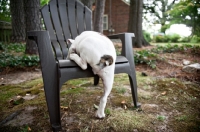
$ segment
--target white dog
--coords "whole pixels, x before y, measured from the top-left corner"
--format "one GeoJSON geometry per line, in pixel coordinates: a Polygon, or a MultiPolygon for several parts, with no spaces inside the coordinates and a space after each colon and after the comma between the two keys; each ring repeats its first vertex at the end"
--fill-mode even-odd
{"type": "Polygon", "coordinates": [[[108,95],[110,94],[112,87],[114,79],[114,73],[116,56],[116,52],[113,43],[105,36],[97,32],[91,31],[85,31],[75,38],[75,40],[70,39],[68,40],[71,44],[71,46],[68,53],[68,58],[75,61],[83,70],[87,69],[87,64],[89,64],[92,68],[94,74],[96,74],[102,79],[104,88],[104,93],[100,100],[100,103],[97,111],[96,112],[95,116],[99,118],[104,118],[105,116],[104,110],[107,102],[108,95]]]}

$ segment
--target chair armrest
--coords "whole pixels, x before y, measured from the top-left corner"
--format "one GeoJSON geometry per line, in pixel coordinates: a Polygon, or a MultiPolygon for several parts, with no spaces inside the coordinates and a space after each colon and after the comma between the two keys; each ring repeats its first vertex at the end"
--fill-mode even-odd
{"type": "Polygon", "coordinates": [[[132,37],[134,37],[134,33],[119,33],[121,34],[116,34],[107,36],[108,38],[113,39],[120,39],[122,43],[122,48],[121,55],[126,57],[128,60],[131,67],[131,70],[135,69],[134,56],[133,51],[134,53],[132,45],[132,37]]]}
{"type": "Polygon", "coordinates": [[[36,42],[36,38],[39,36],[45,36],[49,34],[48,31],[43,30],[41,31],[27,31],[27,35],[28,39],[35,40],[36,42]]]}
{"type": "Polygon", "coordinates": [[[134,52],[133,51],[132,48],[133,50],[132,43],[132,37],[134,37],[134,33],[121,33],[119,34],[109,35],[108,38],[113,39],[120,39],[122,43],[122,48],[121,55],[126,56],[124,57],[129,57],[126,55],[129,55],[134,52]]]}
{"type": "Polygon", "coordinates": [[[48,74],[50,71],[54,71],[54,69],[57,69],[57,64],[54,56],[53,51],[51,44],[49,33],[48,31],[28,31],[27,34],[28,39],[34,40],[36,43],[38,47],[39,54],[41,67],[42,67],[42,71],[44,74],[48,74]]]}

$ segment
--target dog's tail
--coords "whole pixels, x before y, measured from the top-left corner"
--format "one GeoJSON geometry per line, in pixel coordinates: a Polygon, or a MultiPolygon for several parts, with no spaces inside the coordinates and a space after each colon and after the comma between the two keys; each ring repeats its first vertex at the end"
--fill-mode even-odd
{"type": "Polygon", "coordinates": [[[98,64],[96,64],[102,68],[100,69],[102,69],[107,66],[109,66],[113,64],[113,57],[109,55],[106,55],[102,56],[98,64]]]}

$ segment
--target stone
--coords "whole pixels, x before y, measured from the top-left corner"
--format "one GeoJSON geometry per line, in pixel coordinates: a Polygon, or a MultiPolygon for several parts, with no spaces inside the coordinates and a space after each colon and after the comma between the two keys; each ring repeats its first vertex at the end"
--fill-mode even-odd
{"type": "Polygon", "coordinates": [[[183,59],[183,65],[188,65],[192,63],[188,60],[183,59]]]}
{"type": "Polygon", "coordinates": [[[183,67],[182,69],[184,72],[191,73],[197,73],[198,70],[200,70],[200,64],[198,63],[193,63],[195,64],[191,64],[183,67]]]}

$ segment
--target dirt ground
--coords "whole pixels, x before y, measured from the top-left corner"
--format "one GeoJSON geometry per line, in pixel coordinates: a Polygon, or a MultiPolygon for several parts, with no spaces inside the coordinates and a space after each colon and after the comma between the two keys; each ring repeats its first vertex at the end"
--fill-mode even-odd
{"type": "MultiPolygon", "coordinates": [[[[127,75],[123,74],[116,75],[113,89],[109,97],[106,110],[106,118],[102,120],[94,119],[94,113],[95,109],[94,104],[98,105],[99,100],[102,92],[102,82],[97,86],[93,86],[93,82],[92,78],[74,80],[70,81],[63,86],[61,90],[61,117],[63,132],[79,131],[102,132],[156,132],[200,132],[200,77],[199,73],[193,74],[186,73],[182,71],[183,63],[183,59],[189,60],[192,62],[200,62],[200,57],[184,53],[166,53],[160,55],[160,58],[164,58],[168,61],[157,61],[157,68],[153,69],[144,64],[136,65],[139,102],[142,104],[140,109],[133,109],[130,86],[127,75]],[[121,104],[122,100],[126,102],[124,107],[121,104]]],[[[41,79],[41,71],[37,69],[30,72],[27,72],[20,71],[4,75],[0,75],[0,89],[1,92],[6,93],[2,88],[8,88],[5,86],[10,86],[28,91],[26,94],[16,94],[15,96],[20,95],[25,98],[25,102],[21,104],[10,107],[10,105],[5,105],[1,108],[0,123],[13,113],[17,115],[15,116],[0,127],[0,131],[35,131],[47,132],[52,131],[49,122],[49,118],[44,97],[43,86],[41,79]],[[29,89],[38,90],[37,92],[33,92],[29,89]],[[34,84],[27,84],[27,81],[32,83],[34,84]]],[[[146,47],[149,49],[153,47],[146,47]]]]}

